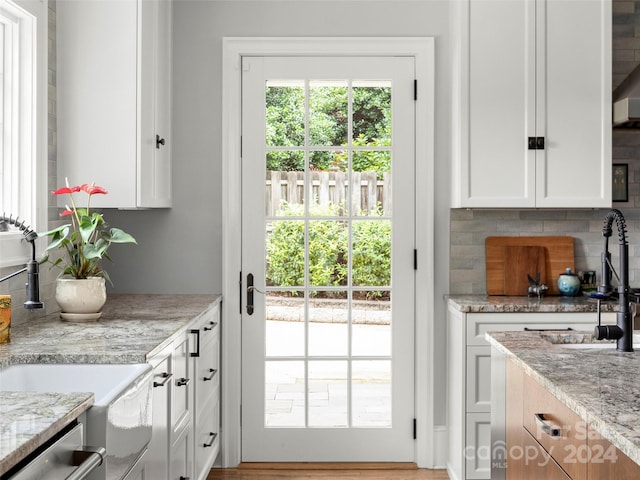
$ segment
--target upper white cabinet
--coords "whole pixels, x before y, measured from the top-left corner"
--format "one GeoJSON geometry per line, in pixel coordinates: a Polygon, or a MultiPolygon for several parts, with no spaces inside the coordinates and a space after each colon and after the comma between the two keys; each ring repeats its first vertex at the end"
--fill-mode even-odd
{"type": "Polygon", "coordinates": [[[58,102],[58,177],[76,184],[95,182],[109,191],[109,195],[95,195],[90,202],[93,207],[128,208],[171,207],[171,137],[170,124],[171,102],[171,29],[172,1],[140,0],[66,0],[57,4],[57,51],[58,63],[57,80],[58,102]]]}
{"type": "Polygon", "coordinates": [[[548,0],[458,0],[452,2],[453,52],[453,169],[453,207],[504,208],[559,207],[611,207],[611,0],[580,0],[570,1],[548,0]]]}

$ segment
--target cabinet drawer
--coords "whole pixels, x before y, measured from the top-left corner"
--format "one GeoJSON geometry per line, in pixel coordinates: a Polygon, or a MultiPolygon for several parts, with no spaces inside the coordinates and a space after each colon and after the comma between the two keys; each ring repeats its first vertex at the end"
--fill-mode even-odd
{"type": "MultiPolygon", "coordinates": [[[[507,472],[507,480],[537,480],[541,479],[550,480],[572,480],[554,460],[536,441],[527,431],[523,429],[522,438],[522,451],[526,453],[518,458],[512,466],[512,460],[509,460],[509,469],[507,472]]],[[[576,478],[585,478],[583,477],[573,477],[576,478]]]]}
{"type": "Polygon", "coordinates": [[[572,478],[586,478],[587,472],[587,462],[579,462],[579,453],[585,451],[587,447],[587,426],[585,422],[544,388],[536,381],[528,375],[524,375],[523,384],[523,425],[538,442],[572,478]],[[542,421],[546,422],[544,427],[542,421]],[[554,431],[549,431],[550,427],[554,431]]]}
{"type": "Polygon", "coordinates": [[[212,399],[204,405],[198,417],[195,422],[195,463],[196,471],[202,475],[202,480],[207,478],[208,471],[218,455],[220,443],[219,430],[219,404],[216,399],[212,399]]]}
{"type": "Polygon", "coordinates": [[[467,346],[466,387],[466,406],[467,412],[491,412],[491,348],[488,346],[467,346]]]}
{"type": "MultiPolygon", "coordinates": [[[[467,345],[489,345],[485,338],[485,333],[493,331],[522,331],[526,328],[537,329],[567,329],[592,331],[597,322],[597,313],[501,313],[499,314],[467,314],[466,337],[467,345]]],[[[602,314],[603,323],[615,323],[615,313],[602,314]]]]}
{"type": "Polygon", "coordinates": [[[490,413],[471,413],[466,415],[466,437],[464,453],[464,457],[466,465],[466,479],[488,479],[491,475],[491,422],[490,413]]]}
{"type": "Polygon", "coordinates": [[[197,363],[197,371],[195,372],[196,390],[196,399],[197,405],[201,405],[210,399],[212,395],[217,395],[219,390],[220,377],[219,368],[219,344],[216,342],[210,342],[203,346],[201,350],[202,354],[197,363]]]}

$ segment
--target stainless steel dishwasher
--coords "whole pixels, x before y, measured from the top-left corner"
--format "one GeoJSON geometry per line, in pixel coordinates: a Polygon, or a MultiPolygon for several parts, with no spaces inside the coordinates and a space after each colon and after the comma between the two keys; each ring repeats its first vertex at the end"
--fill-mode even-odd
{"type": "Polygon", "coordinates": [[[13,480],[85,480],[97,468],[103,463],[106,451],[103,447],[94,448],[87,450],[83,450],[84,438],[82,424],[78,424],[68,432],[56,440],[17,473],[9,478],[13,480]]]}

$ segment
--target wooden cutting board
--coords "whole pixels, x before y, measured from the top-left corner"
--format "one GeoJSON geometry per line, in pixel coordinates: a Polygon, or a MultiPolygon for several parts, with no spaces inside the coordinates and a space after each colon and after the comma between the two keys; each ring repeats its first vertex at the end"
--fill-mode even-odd
{"type": "Polygon", "coordinates": [[[546,249],[542,246],[514,246],[508,245],[504,247],[504,295],[515,296],[527,295],[529,284],[529,276],[534,279],[539,275],[540,283],[548,284],[548,279],[546,273],[546,249]]]}
{"type": "Polygon", "coordinates": [[[503,236],[499,237],[488,237],[485,242],[486,264],[486,282],[488,295],[505,295],[504,287],[505,283],[505,246],[534,246],[545,247],[545,268],[549,295],[558,295],[557,282],[558,276],[568,268],[574,269],[574,238],[569,236],[503,236]]]}

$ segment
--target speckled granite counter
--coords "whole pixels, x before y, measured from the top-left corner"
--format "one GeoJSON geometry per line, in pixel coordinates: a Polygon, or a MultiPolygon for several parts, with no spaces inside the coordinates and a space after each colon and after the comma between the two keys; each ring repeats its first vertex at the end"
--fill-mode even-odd
{"type": "Polygon", "coordinates": [[[93,404],[93,393],[73,393],[69,394],[55,393],[48,393],[0,392],[0,476],[7,472],[11,467],[32,453],[41,445],[87,410],[93,404]]]}
{"type": "MultiPolygon", "coordinates": [[[[528,297],[473,295],[452,295],[445,297],[449,305],[464,313],[537,313],[597,312],[597,301],[583,296],[577,297],[548,296],[541,299],[534,297],[528,297]]],[[[617,311],[617,302],[601,302],[601,312],[612,312],[617,311]]]]}
{"type": "MultiPolygon", "coordinates": [[[[97,321],[84,323],[65,322],[56,314],[12,328],[10,343],[0,345],[0,369],[13,364],[30,363],[145,363],[147,359],[170,343],[174,337],[204,312],[221,300],[219,295],[152,295],[110,294],[101,318],[97,321]]],[[[90,407],[93,401],[93,394],[36,394],[2,393],[0,397],[0,475],[6,471],[90,407]]]]}
{"type": "Polygon", "coordinates": [[[640,464],[640,351],[629,353],[618,353],[615,348],[599,349],[568,349],[550,342],[550,334],[542,332],[494,332],[487,334],[487,340],[496,348],[515,360],[517,364],[596,430],[635,462],[640,464]]]}

